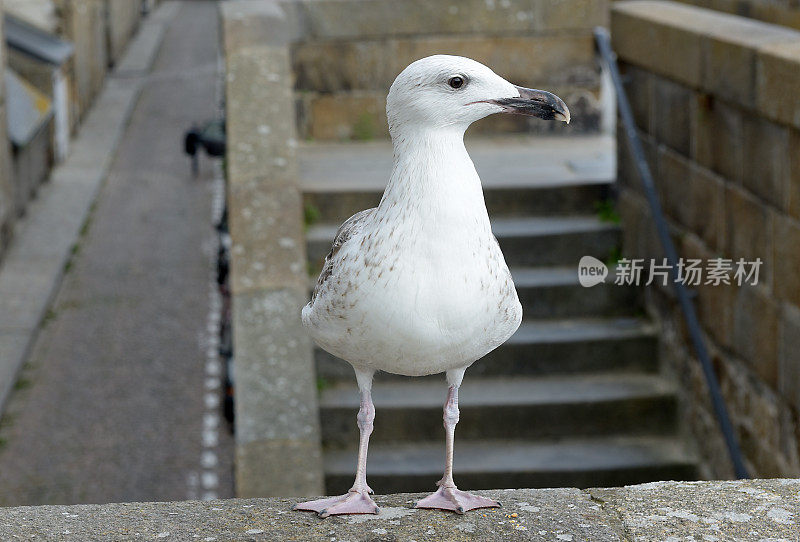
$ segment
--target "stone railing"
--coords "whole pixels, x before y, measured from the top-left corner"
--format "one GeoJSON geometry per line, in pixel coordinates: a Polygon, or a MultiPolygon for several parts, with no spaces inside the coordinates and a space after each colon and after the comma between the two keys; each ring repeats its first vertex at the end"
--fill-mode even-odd
{"type": "MultiPolygon", "coordinates": [[[[705,276],[695,288],[699,316],[730,412],[751,472],[760,476],[800,475],[800,273],[800,38],[800,33],[778,26],[667,1],[615,2],[611,17],[612,40],[623,70],[639,130],[681,258],[702,259],[704,269],[708,261],[719,257],[733,260],[762,261],[757,285],[737,285],[731,272],[731,284],[709,285],[705,276]]],[[[648,290],[648,308],[662,322],[666,366],[681,382],[683,411],[705,462],[707,478],[730,476],[725,450],[712,413],[699,363],[694,358],[684,324],[668,288],[654,287],[648,290]]],[[[660,264],[661,253],[653,223],[623,137],[620,132],[620,212],[623,224],[625,255],[630,258],[656,258],[660,264]]]]}
{"type": "Polygon", "coordinates": [[[460,515],[434,510],[419,510],[411,507],[422,495],[402,494],[375,497],[382,511],[377,515],[344,516],[321,519],[307,512],[290,512],[293,501],[279,498],[198,502],[148,503],[0,508],[0,540],[110,540],[301,541],[337,540],[441,542],[470,540],[493,541],[621,541],[663,542],[669,540],[796,540],[800,529],[800,481],[779,479],[729,482],[662,482],[619,488],[580,490],[576,489],[510,490],[480,492],[502,502],[502,508],[476,510],[460,515]]]}

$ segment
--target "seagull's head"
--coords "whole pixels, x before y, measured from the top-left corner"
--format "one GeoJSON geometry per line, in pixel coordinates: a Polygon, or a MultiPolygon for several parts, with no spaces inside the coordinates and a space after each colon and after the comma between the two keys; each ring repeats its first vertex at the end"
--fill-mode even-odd
{"type": "Polygon", "coordinates": [[[413,62],[400,73],[391,86],[387,101],[387,114],[390,132],[394,135],[405,129],[433,129],[449,127],[464,130],[472,123],[493,113],[509,113],[537,117],[547,120],[559,120],[569,123],[570,113],[565,103],[557,96],[547,91],[530,89],[514,85],[499,76],[486,66],[469,58],[446,55],[434,55],[413,62]]]}

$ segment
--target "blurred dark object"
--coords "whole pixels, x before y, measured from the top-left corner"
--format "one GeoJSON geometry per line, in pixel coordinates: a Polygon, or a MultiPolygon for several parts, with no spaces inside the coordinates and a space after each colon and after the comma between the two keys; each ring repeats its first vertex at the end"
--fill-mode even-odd
{"type": "Polygon", "coordinates": [[[209,120],[200,126],[195,125],[187,131],[184,137],[184,152],[190,156],[192,160],[192,173],[195,178],[199,173],[199,168],[198,153],[201,148],[205,149],[206,155],[218,157],[225,155],[226,144],[225,123],[225,118],[209,120]]]}
{"type": "Polygon", "coordinates": [[[234,379],[233,370],[234,366],[231,318],[231,300],[229,282],[229,269],[231,240],[228,230],[228,212],[226,204],[219,221],[215,226],[218,234],[217,271],[217,282],[222,302],[219,335],[219,354],[223,364],[224,377],[223,388],[223,415],[229,423],[229,428],[233,433],[234,411],[234,379]]]}

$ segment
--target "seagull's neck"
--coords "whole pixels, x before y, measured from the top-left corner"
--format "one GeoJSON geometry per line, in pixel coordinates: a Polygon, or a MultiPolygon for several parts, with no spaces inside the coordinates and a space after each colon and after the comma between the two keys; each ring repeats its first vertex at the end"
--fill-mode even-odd
{"type": "Polygon", "coordinates": [[[463,136],[465,131],[455,128],[427,131],[416,131],[412,134],[401,133],[393,135],[394,158],[391,176],[378,209],[378,216],[393,217],[405,221],[423,222],[434,228],[471,228],[490,229],[489,221],[479,177],[464,145],[463,136]]]}

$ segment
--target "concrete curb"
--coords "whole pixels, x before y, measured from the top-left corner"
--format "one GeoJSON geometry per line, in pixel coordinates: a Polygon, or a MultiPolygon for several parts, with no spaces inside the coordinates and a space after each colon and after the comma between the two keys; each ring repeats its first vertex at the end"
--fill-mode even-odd
{"type": "Polygon", "coordinates": [[[103,89],[85,120],[66,160],[52,170],[49,181],[40,188],[38,196],[29,206],[26,216],[18,222],[16,234],[0,266],[0,416],[14,385],[18,372],[26,360],[37,336],[40,325],[60,285],[66,265],[104,180],[138,98],[145,74],[140,72],[134,77],[132,67],[149,70],[160,46],[164,27],[177,11],[175,2],[166,2],[144,22],[116,70],[110,74],[103,89]],[[120,70],[124,70],[124,78],[120,77],[120,70]]]}

